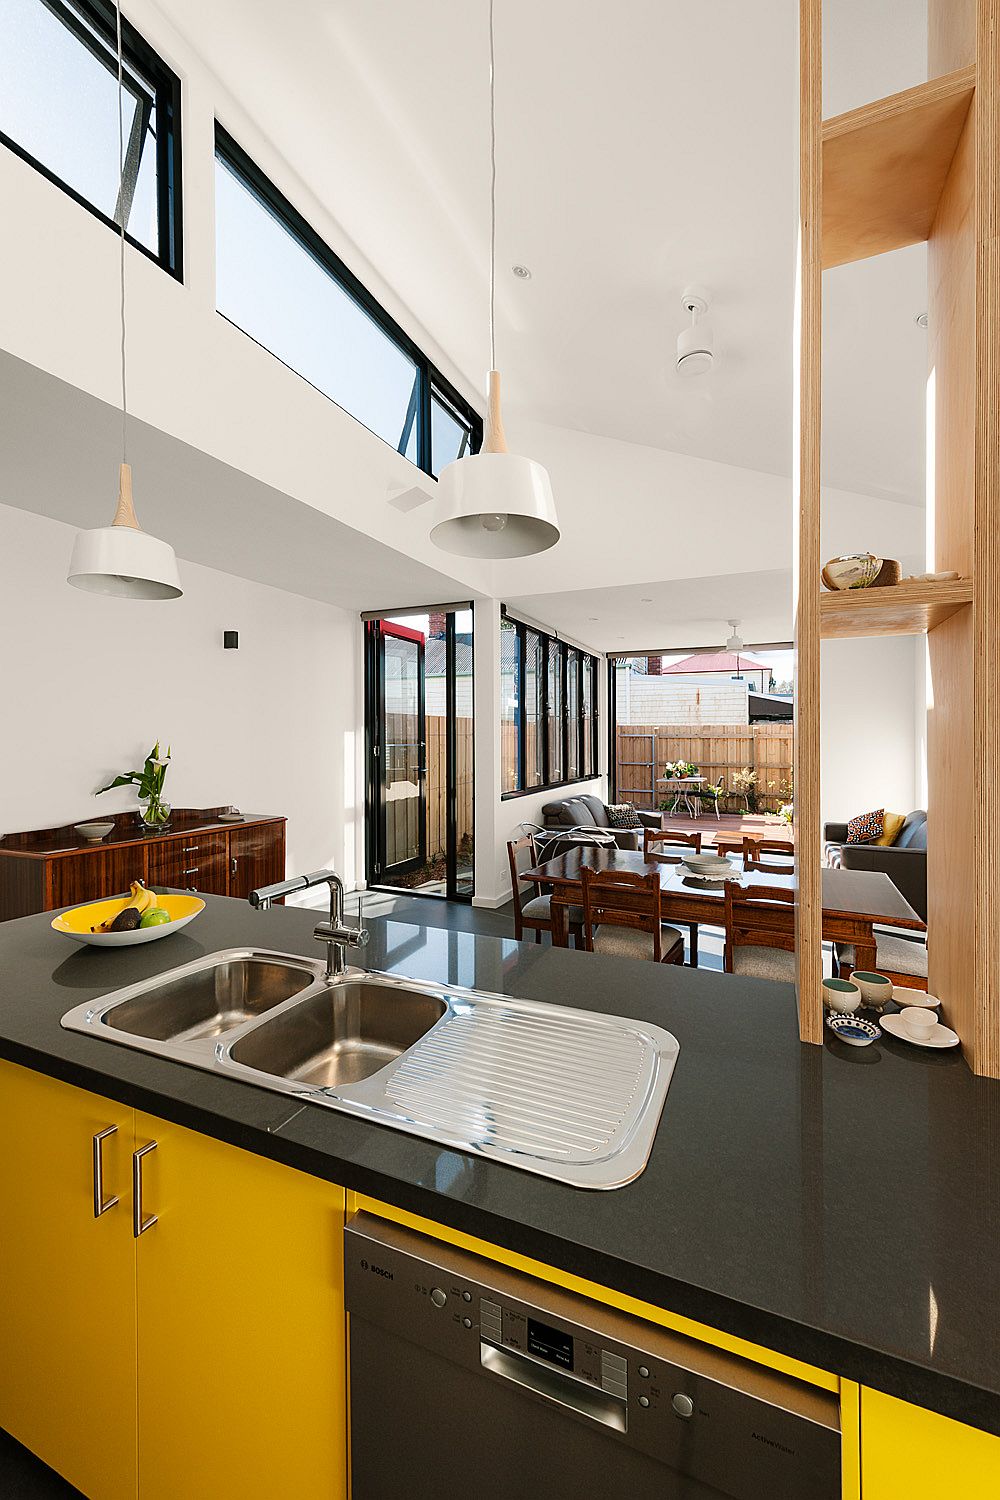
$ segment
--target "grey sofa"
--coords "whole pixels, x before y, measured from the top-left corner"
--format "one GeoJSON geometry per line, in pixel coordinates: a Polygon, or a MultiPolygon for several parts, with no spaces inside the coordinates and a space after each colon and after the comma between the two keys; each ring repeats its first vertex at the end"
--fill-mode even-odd
{"type": "Polygon", "coordinates": [[[904,897],[925,922],[927,918],[927,815],[925,810],[915,810],[907,816],[893,845],[847,844],[847,825],[842,823],[827,823],[824,829],[827,864],[847,869],[882,871],[888,875],[904,897]]]}
{"type": "Polygon", "coordinates": [[[631,829],[611,829],[606,805],[596,796],[581,794],[545,804],[542,809],[542,823],[545,829],[555,831],[577,827],[585,828],[590,826],[611,831],[619,848],[634,850],[642,849],[643,827],[661,828],[663,819],[660,813],[638,811],[641,827],[631,829]]]}

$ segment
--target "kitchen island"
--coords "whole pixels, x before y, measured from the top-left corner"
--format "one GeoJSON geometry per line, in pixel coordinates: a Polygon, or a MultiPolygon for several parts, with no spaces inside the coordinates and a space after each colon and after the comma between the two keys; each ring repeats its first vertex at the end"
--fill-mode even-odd
{"type": "Polygon", "coordinates": [[[385,919],[374,919],[365,965],[403,975],[631,1016],[666,1027],[681,1049],[648,1167],[635,1181],[613,1192],[583,1191],[155,1056],[61,1029],[60,1017],[72,1007],[216,950],[242,945],[315,956],[315,912],[280,908],[258,913],[234,901],[211,897],[198,923],[160,943],[111,951],[75,948],[38,916],[0,925],[0,1058],[309,1175],[375,1203],[629,1300],[809,1367],[993,1434],[1000,1434],[1000,1314],[996,1263],[1000,1216],[1000,1084],[972,1076],[958,1053],[921,1051],[890,1039],[867,1049],[799,1044],[792,988],[715,973],[626,962],[385,919]]]}

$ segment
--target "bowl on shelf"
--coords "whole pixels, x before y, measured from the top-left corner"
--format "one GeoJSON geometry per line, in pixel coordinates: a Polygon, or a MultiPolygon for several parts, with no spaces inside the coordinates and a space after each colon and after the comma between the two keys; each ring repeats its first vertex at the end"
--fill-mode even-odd
{"type": "Polygon", "coordinates": [[[878,576],[882,566],[882,560],[869,553],[860,553],[838,557],[827,561],[821,572],[822,581],[831,591],[837,591],[870,587],[878,576]]]}
{"type": "Polygon", "coordinates": [[[936,1008],[940,1006],[941,1002],[939,998],[931,994],[903,985],[893,985],[893,1000],[901,1007],[926,1008],[936,1008]]]}
{"type": "Polygon", "coordinates": [[[78,833],[83,840],[88,843],[100,843],[115,827],[114,821],[97,821],[74,825],[74,831],[78,833]]]}
{"type": "Polygon", "coordinates": [[[124,895],[71,908],[57,916],[51,922],[52,929],[79,943],[100,947],[130,946],[154,941],[176,932],[187,926],[206,907],[203,899],[192,895],[157,895],[156,906],[169,914],[170,922],[119,932],[94,933],[93,928],[114,918],[128,905],[130,897],[124,895]]]}
{"type": "Polygon", "coordinates": [[[848,1045],[859,1047],[869,1045],[880,1037],[882,1033],[878,1026],[853,1014],[829,1014],[826,1019],[826,1025],[837,1038],[848,1045]]]}

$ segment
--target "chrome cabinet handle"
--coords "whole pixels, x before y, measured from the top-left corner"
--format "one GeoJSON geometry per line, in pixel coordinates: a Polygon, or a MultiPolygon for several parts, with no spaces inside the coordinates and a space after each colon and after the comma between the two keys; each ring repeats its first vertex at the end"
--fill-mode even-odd
{"type": "Polygon", "coordinates": [[[112,1124],[92,1136],[93,1210],[95,1219],[100,1217],[120,1202],[117,1194],[104,1198],[103,1171],[103,1143],[105,1139],[117,1133],[118,1127],[112,1124]]]}
{"type": "Polygon", "coordinates": [[[236,857],[231,857],[231,867],[230,872],[233,877],[237,874],[238,866],[238,861],[236,857]]]}
{"type": "Polygon", "coordinates": [[[185,876],[192,875],[199,872],[199,867],[191,867],[193,868],[185,869],[181,874],[185,876]]]}
{"type": "Polygon", "coordinates": [[[142,1202],[143,1170],[142,1163],[145,1156],[156,1148],[158,1142],[154,1140],[133,1152],[133,1236],[138,1238],[158,1222],[158,1216],[154,1214],[144,1217],[142,1202]]]}
{"type": "Polygon", "coordinates": [[[197,845],[193,846],[183,846],[181,853],[196,852],[199,850],[200,846],[197,845]]]}

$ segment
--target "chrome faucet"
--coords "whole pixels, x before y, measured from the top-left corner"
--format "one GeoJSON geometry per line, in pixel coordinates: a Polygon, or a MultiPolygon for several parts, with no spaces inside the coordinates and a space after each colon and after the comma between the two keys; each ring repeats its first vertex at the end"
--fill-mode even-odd
{"type": "Polygon", "coordinates": [[[293,877],[252,891],[247,899],[255,909],[266,910],[274,900],[292,893],[311,888],[326,882],[330,890],[330,911],[328,920],[318,924],[314,931],[314,938],[326,944],[327,956],[325,977],[328,981],[344,973],[346,968],[346,950],[348,946],[363,947],[369,942],[369,932],[361,926],[361,900],[359,896],[359,926],[347,928],[344,924],[344,889],[342,880],[334,871],[320,870],[307,875],[293,877]]]}

